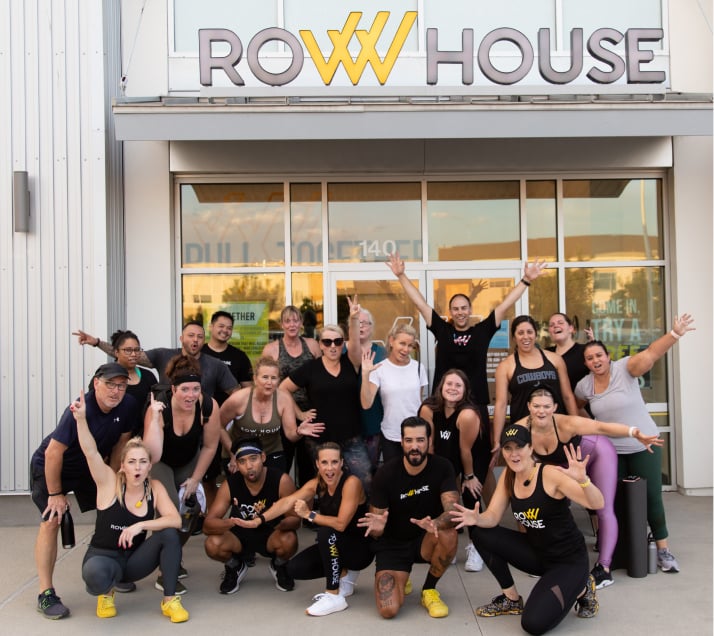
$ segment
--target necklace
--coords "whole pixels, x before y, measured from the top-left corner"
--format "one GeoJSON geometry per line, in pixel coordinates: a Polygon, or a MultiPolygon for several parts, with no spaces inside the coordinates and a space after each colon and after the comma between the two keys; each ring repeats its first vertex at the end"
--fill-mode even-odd
{"type": "Polygon", "coordinates": [[[136,502],[135,507],[136,508],[138,509],[139,508],[143,505],[144,499],[143,495],[142,498],[138,501],[136,502]]]}
{"type": "Polygon", "coordinates": [[[523,483],[524,486],[527,487],[530,485],[532,480],[536,473],[538,468],[537,462],[534,466],[533,470],[528,478],[523,483]]]}

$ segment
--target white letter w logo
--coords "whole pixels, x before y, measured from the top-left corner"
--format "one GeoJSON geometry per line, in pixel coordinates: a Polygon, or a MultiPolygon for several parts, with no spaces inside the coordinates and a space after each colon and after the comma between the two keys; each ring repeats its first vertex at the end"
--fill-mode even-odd
{"type": "Polygon", "coordinates": [[[341,32],[330,28],[327,32],[334,49],[326,61],[313,34],[310,30],[300,30],[301,37],[325,85],[330,85],[338,66],[342,63],[353,85],[357,85],[367,64],[371,65],[380,84],[385,84],[396,60],[417,17],[417,11],[406,12],[384,59],[380,59],[376,46],[390,15],[389,11],[379,11],[369,31],[356,28],[362,16],[362,12],[350,12],[341,32]],[[348,49],[350,41],[355,34],[362,47],[359,54],[353,61],[348,49]]]}

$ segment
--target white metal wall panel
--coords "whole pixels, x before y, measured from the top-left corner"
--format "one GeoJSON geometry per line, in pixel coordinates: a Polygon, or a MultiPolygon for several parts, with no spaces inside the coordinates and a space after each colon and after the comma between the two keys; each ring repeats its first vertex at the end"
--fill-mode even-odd
{"type": "Polygon", "coordinates": [[[88,379],[97,361],[96,351],[83,353],[70,331],[81,326],[104,333],[107,323],[106,263],[105,130],[103,4],[92,0],[12,0],[0,4],[0,88],[10,99],[0,100],[0,123],[9,141],[0,147],[0,190],[2,198],[0,225],[0,482],[0,492],[24,491],[29,488],[28,459],[42,438],[55,427],[59,414],[88,379]],[[27,170],[29,178],[31,220],[29,233],[13,233],[12,211],[12,171],[27,170]]]}

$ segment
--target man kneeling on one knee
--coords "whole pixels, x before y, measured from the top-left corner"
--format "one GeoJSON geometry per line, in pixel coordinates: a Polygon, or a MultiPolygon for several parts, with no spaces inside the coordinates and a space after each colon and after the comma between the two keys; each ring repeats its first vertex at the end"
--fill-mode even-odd
{"type": "Polygon", "coordinates": [[[448,608],[435,588],[439,580],[450,564],[457,550],[458,538],[449,514],[459,499],[454,472],[449,461],[441,457],[427,454],[431,429],[427,421],[419,417],[409,417],[401,423],[401,441],[403,456],[385,463],[378,471],[373,480],[369,512],[360,520],[359,525],[366,529],[366,534],[376,539],[374,548],[376,555],[375,596],[378,611],[383,618],[395,617],[404,603],[404,596],[412,591],[409,576],[413,563],[429,563],[430,567],[422,588],[421,602],[431,617],[438,618],[448,616],[448,608]]]}

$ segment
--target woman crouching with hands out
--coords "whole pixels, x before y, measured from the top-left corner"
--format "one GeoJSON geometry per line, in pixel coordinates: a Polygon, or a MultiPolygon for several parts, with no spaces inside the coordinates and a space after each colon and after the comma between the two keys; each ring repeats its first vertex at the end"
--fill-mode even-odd
{"type": "Polygon", "coordinates": [[[357,526],[357,520],[365,515],[367,509],[366,496],[360,480],[345,470],[341,447],[336,442],[326,442],[317,447],[317,476],[306,483],[296,492],[275,502],[258,520],[236,520],[236,524],[246,527],[253,527],[292,511],[298,516],[315,524],[317,531],[316,542],[292,558],[287,564],[287,571],[294,579],[305,580],[326,577],[326,591],[314,597],[312,605],[306,609],[306,614],[313,616],[323,616],[346,609],[348,605],[345,598],[353,593],[355,583],[360,571],[368,566],[373,559],[370,543],[357,526]]]}
{"type": "Polygon", "coordinates": [[[88,592],[97,596],[97,617],[110,618],[117,614],[114,602],[114,586],[119,582],[132,582],[144,578],[160,566],[164,574],[164,595],[161,605],[162,613],[175,623],[188,621],[189,614],[183,607],[179,596],[175,594],[182,551],[177,530],[181,524],[180,516],[163,485],[158,481],[150,478],[151,458],[148,449],[138,436],[128,441],[121,453],[119,473],[115,473],[98,452],[96,443],[87,425],[84,397],[83,393],[70,407],[77,423],[78,439],[97,487],[95,531],[83,561],[82,576],[88,592]]]}
{"type": "Polygon", "coordinates": [[[535,463],[529,429],[515,423],[505,428],[501,436],[500,445],[506,465],[487,510],[481,514],[478,502],[472,511],[457,504],[451,514],[458,527],[473,526],[470,530],[471,539],[502,588],[502,593],[488,604],[477,609],[475,614],[486,617],[522,613],[521,626],[529,634],[542,634],[560,624],[574,604],[579,618],[594,617],[599,609],[593,577],[589,574],[589,563],[584,537],[577,527],[570,511],[570,500],[590,509],[600,509],[604,502],[601,492],[592,484],[586,472],[589,457],[582,458],[580,449],[565,447],[568,468],[535,463]],[[517,592],[508,564],[523,571],[540,577],[525,604],[517,592]],[[525,534],[498,525],[509,503],[516,519],[525,529],[525,534]]]}

